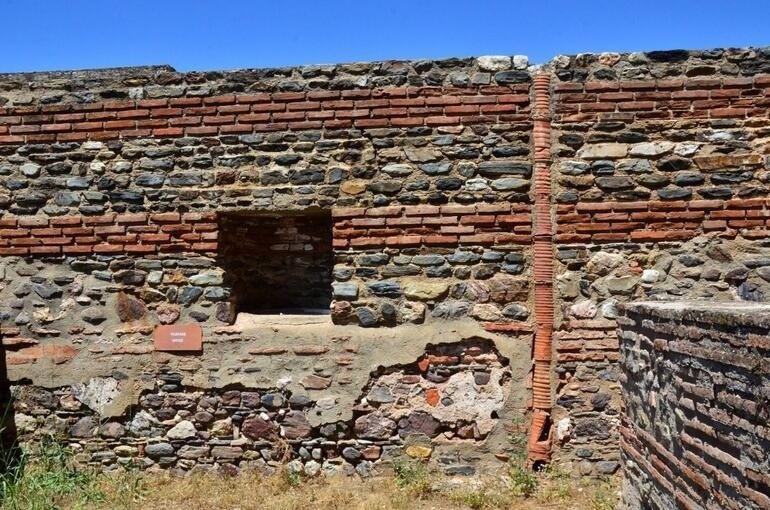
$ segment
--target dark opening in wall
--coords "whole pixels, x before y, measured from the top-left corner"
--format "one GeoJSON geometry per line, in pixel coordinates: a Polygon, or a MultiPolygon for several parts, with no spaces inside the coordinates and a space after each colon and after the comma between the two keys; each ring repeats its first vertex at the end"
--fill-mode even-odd
{"type": "Polygon", "coordinates": [[[230,213],[220,214],[220,263],[225,271],[226,284],[231,287],[236,312],[256,314],[328,314],[331,301],[331,291],[333,260],[332,241],[332,221],[329,211],[303,211],[262,214],[242,213],[230,213]]]}

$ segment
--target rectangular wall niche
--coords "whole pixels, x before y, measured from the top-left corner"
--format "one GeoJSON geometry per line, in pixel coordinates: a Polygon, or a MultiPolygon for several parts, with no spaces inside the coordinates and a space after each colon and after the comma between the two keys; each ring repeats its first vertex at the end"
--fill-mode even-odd
{"type": "Polygon", "coordinates": [[[332,220],[329,212],[303,212],[261,213],[232,213],[220,214],[220,263],[225,271],[226,284],[232,286],[235,309],[238,313],[261,314],[328,314],[331,301],[331,291],[333,260],[332,239],[332,220]]]}

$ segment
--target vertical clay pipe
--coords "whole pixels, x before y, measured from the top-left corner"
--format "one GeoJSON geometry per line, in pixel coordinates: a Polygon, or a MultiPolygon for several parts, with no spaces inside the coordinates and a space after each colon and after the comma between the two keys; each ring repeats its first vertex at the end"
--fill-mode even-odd
{"type": "Polygon", "coordinates": [[[528,443],[528,461],[532,466],[550,460],[551,440],[551,382],[552,338],[554,318],[553,278],[554,268],[553,230],[551,212],[551,200],[550,151],[551,139],[550,106],[550,75],[543,73],[534,76],[534,103],[532,111],[534,158],[534,197],[533,220],[534,268],[535,302],[534,307],[536,325],[533,352],[533,415],[528,443]]]}

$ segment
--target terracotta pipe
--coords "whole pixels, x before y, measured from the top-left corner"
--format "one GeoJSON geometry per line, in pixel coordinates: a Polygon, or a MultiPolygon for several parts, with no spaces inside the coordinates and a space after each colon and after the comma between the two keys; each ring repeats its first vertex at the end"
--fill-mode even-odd
{"type": "Polygon", "coordinates": [[[554,266],[553,228],[551,213],[551,193],[550,156],[551,134],[550,111],[550,75],[543,73],[534,76],[533,133],[534,159],[534,174],[533,241],[534,259],[533,266],[535,293],[534,313],[536,324],[532,356],[533,360],[532,398],[533,412],[528,443],[528,461],[530,465],[549,461],[551,450],[551,410],[552,406],[551,389],[552,338],[554,319],[554,307],[553,288],[554,266]]]}

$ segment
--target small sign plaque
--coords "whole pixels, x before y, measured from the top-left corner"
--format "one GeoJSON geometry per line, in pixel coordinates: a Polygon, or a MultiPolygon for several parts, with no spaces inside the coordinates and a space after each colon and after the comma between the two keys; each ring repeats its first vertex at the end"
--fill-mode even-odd
{"type": "Polygon", "coordinates": [[[202,351],[202,328],[197,325],[160,325],[155,328],[154,333],[154,347],[156,351],[202,351]]]}

